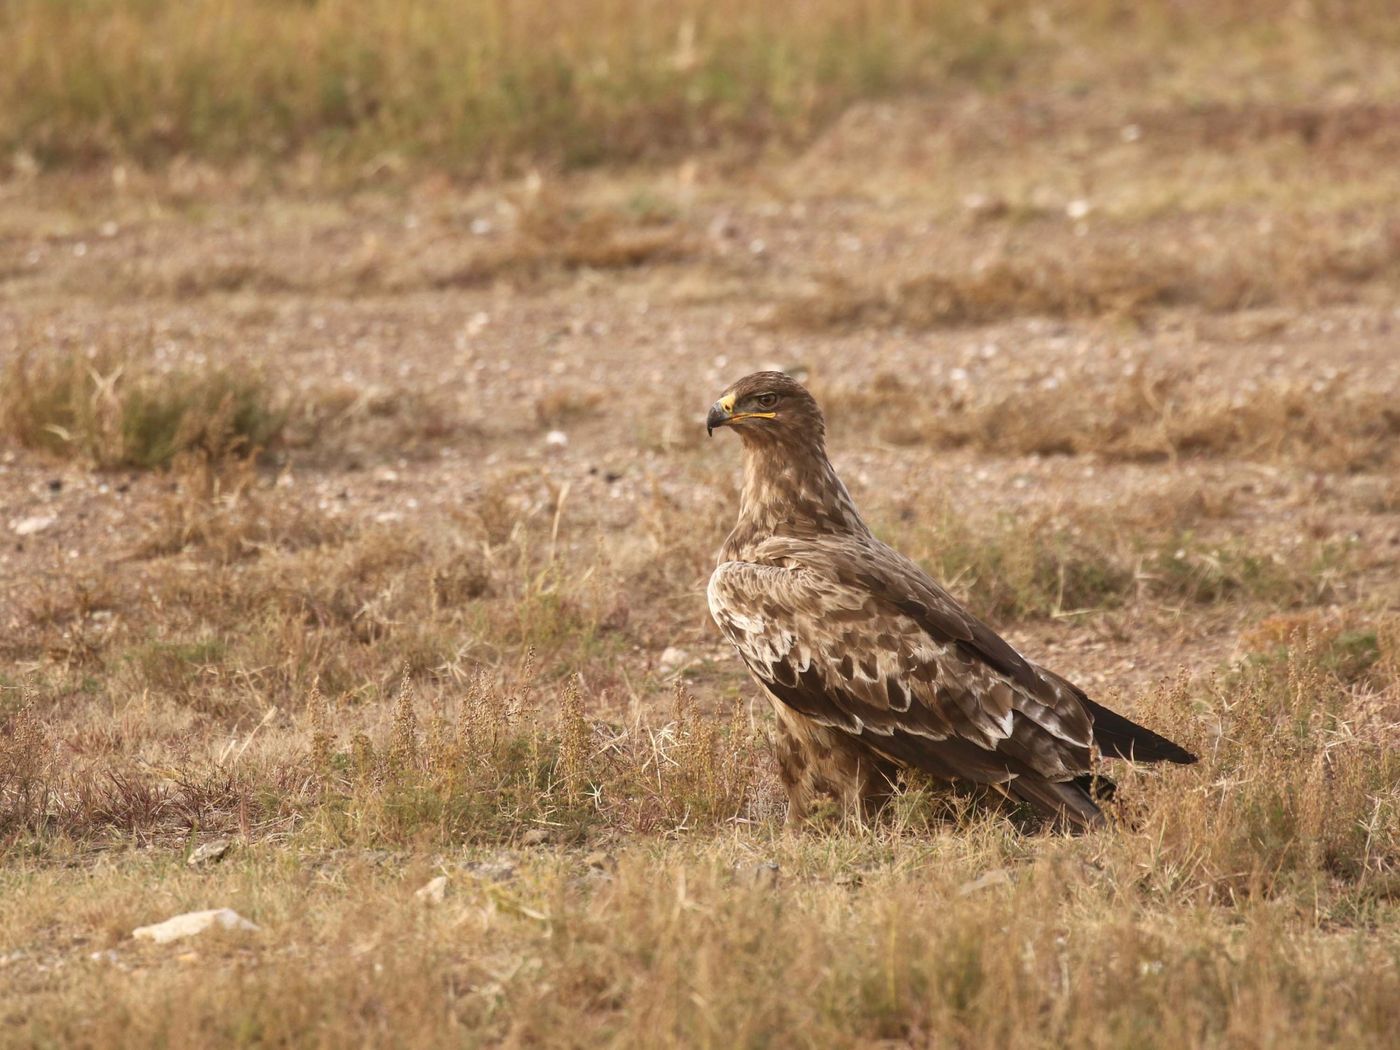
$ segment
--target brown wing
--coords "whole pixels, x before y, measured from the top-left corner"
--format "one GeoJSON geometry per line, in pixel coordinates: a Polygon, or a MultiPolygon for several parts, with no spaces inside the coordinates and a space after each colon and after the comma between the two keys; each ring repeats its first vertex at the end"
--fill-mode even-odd
{"type": "Polygon", "coordinates": [[[780,700],[810,718],[857,735],[881,753],[941,777],[1004,786],[1046,811],[1067,810],[1082,822],[1098,814],[1089,794],[1069,782],[1089,771],[1092,719],[1075,690],[1062,680],[1030,664],[997,635],[966,612],[913,563],[874,540],[775,538],[760,546],[754,562],[725,562],[713,574],[709,589],[710,610],[755,677],[780,700]]]}

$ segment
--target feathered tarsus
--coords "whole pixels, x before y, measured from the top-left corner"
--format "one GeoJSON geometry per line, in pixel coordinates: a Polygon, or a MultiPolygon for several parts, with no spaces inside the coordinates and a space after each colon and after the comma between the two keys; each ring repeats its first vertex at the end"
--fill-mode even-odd
{"type": "Polygon", "coordinates": [[[1196,758],[1172,742],[1093,701],[1067,680],[1030,662],[957,602],[914,562],[873,537],[826,456],[823,414],[806,389],[783,373],[759,371],[733,384],[709,411],[708,428],[732,427],[743,440],[745,476],[738,521],[725,542],[707,591],[713,619],[771,698],[778,717],[778,766],[790,799],[790,819],[802,819],[817,796],[830,795],[868,811],[886,799],[900,767],[914,768],[948,781],[995,789],[1063,825],[1084,829],[1102,820],[1098,802],[1111,788],[1093,769],[1094,750],[1107,757],[1190,763],[1196,758]]]}

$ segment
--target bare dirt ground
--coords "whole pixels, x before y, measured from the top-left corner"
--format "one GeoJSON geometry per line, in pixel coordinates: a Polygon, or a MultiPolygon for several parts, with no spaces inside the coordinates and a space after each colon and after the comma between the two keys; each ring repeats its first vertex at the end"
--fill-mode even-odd
{"type": "MultiPolygon", "coordinates": [[[[1209,538],[1239,537],[1283,558],[1307,538],[1352,543],[1366,552],[1367,570],[1348,583],[1381,602],[1399,540],[1391,469],[1293,445],[1270,457],[1272,433],[1205,457],[1165,440],[1135,456],[986,454],[975,434],[959,449],[892,431],[912,400],[927,415],[994,400],[1006,415],[1041,412],[1049,399],[1087,418],[1101,400],[1135,383],[1165,383],[1182,403],[1215,399],[1236,409],[1272,390],[1295,391],[1322,412],[1353,397],[1400,404],[1400,322],[1393,278],[1400,236],[1387,209],[1397,186],[1384,171],[1356,171],[1349,148],[1373,155],[1380,129],[1319,151],[1291,127],[1253,129],[1246,114],[1216,133],[1198,128],[1080,127],[1070,148],[1059,137],[1075,114],[1048,114],[1012,160],[967,140],[996,133],[996,119],[881,106],[859,109],[801,158],[734,173],[688,164],[675,171],[461,191],[442,181],[332,200],[243,197],[209,173],[190,173],[184,194],[151,178],[113,188],[82,183],[11,184],[4,201],[7,354],[139,345],[163,369],[212,365],[269,370],[303,403],[337,401],[322,414],[385,416],[328,431],[280,457],[276,499],[351,523],[438,529],[505,484],[546,503],[568,489],[558,515],[559,541],[584,550],[599,536],[644,532],[647,506],[658,497],[705,510],[681,525],[698,549],[717,546],[733,495],[736,449],[700,438],[702,411],[729,380],[762,366],[796,369],[829,395],[834,458],[874,518],[904,512],[915,495],[995,514],[1075,513],[1201,495],[1224,506],[1206,525],[1209,538]],[[1252,288],[1232,310],[1136,306],[1130,284],[1077,317],[1011,316],[985,324],[801,324],[802,313],[849,292],[848,281],[879,290],[924,274],[974,272],[1033,252],[1089,274],[1120,240],[1153,281],[1164,257],[1212,252],[1236,256],[1252,288]],[[1160,213],[1159,200],[1209,194],[1197,175],[1234,152],[1241,138],[1267,161],[1282,156],[1283,175],[1257,194],[1160,213]],[[1377,273],[1358,275],[1322,301],[1321,280],[1288,287],[1272,259],[1350,240],[1353,252],[1388,252],[1377,273]],[[1337,205],[1322,211],[1304,197],[1324,164],[1337,205]],[[865,392],[854,409],[841,405],[846,390],[865,392]]],[[[7,522],[52,516],[53,526],[5,544],[8,630],[24,631],[22,594],[38,579],[143,572],[128,554],[159,515],[172,481],[161,474],[101,473],[10,448],[0,476],[7,522]]],[[[1231,640],[1213,624],[1165,646],[1155,625],[1128,625],[1118,645],[1087,649],[1057,622],[1030,635],[1050,662],[1065,648],[1079,677],[1101,687],[1133,667],[1127,688],[1163,671],[1214,665],[1231,640]]],[[[714,650],[696,579],[666,622],[677,647],[714,650]]],[[[627,654],[628,673],[653,670],[656,651],[627,654]]],[[[1016,291],[992,292],[991,310],[1014,315],[1016,291]]]]}
{"type": "MultiPolygon", "coordinates": [[[[26,447],[10,433],[0,455],[0,713],[19,710],[23,689],[72,763],[108,761],[131,777],[240,761],[296,770],[306,751],[313,681],[331,701],[337,748],[388,733],[405,667],[428,708],[461,695],[480,669],[504,683],[533,659],[533,688],[548,718],[571,675],[588,719],[615,725],[664,724],[677,677],[718,723],[755,692],[707,619],[702,588],[737,501],[738,444],[702,433],[704,411],[726,383],[756,368],[785,367],[806,379],[829,410],[832,458],[878,530],[927,563],[1029,655],[1129,710],[1181,678],[1195,691],[1302,625],[1386,638],[1400,604],[1400,137],[1394,112],[1338,99],[1285,111],[1114,112],[1027,99],[860,107],[801,155],[464,187],[436,176],[324,195],[291,187],[274,192],[198,166],[11,181],[0,188],[0,356],[90,359],[93,404],[137,375],[223,370],[258,377],[287,422],[255,467],[182,461],[174,469],[92,468],[92,456],[26,447]]],[[[46,895],[57,910],[1,905],[0,981],[25,994],[0,1006],[12,1034],[83,1039],[83,987],[107,1005],[137,1002],[118,976],[133,968],[173,994],[212,965],[288,973],[277,952],[339,952],[402,972],[416,964],[382,945],[393,923],[418,921],[401,900],[460,850],[508,848],[548,895],[578,868],[649,887],[648,840],[608,826],[543,862],[519,859],[521,826],[479,834],[339,831],[341,853],[291,874],[301,905],[273,891],[276,842],[315,852],[335,836],[305,837],[306,814],[207,806],[193,822],[174,812],[92,818],[10,870],[7,889],[46,895]],[[127,927],[228,898],[278,932],[276,949],[230,938],[179,963],[125,940],[127,927]],[[181,865],[187,848],[215,833],[234,835],[247,858],[200,882],[181,865]],[[312,904],[321,878],[394,903],[384,925],[342,902],[328,920],[312,904]],[[169,887],[143,906],[140,886],[169,857],[169,887]],[[86,904],[79,883],[103,879],[86,904]]],[[[535,923],[537,884],[497,895],[445,1000],[464,1029],[525,1043],[548,1035],[528,1019],[532,951],[490,923],[535,923]]],[[[826,888],[846,865],[810,840],[781,840],[762,742],[755,742],[754,841],[719,833],[720,869],[770,858],[826,888]]],[[[552,970],[550,979],[598,1037],[641,1039],[641,1020],[617,1021],[641,996],[552,970]]],[[[924,985],[857,1022],[816,1029],[839,1043],[928,1039],[924,985]]],[[[329,977],[384,1043],[430,1041],[434,1027],[382,1029],[349,962],[329,977]]],[[[909,878],[911,855],[869,844],[853,848],[878,882],[909,878]]],[[[703,1028],[704,1002],[647,1015],[682,1042],[703,1028]]],[[[1241,1021],[1229,1010],[1182,1038],[1210,1045],[1241,1021]]],[[[583,924],[650,921],[594,902],[583,924]]],[[[701,907],[721,907],[722,888],[697,875],[701,907]]],[[[716,993],[735,1019],[736,990],[717,978],[716,993]]],[[[699,861],[667,853],[665,879],[699,861]]],[[[1395,981],[1394,940],[1379,971],[1395,981]]],[[[1392,808],[1376,841],[1395,841],[1392,808]]],[[[451,952],[442,929],[426,954],[451,952]]]]}

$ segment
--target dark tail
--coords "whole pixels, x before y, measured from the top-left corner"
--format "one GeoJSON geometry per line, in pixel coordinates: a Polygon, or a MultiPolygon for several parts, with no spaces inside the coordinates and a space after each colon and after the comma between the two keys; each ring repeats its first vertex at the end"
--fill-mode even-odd
{"type": "Polygon", "coordinates": [[[1197,761],[1196,756],[1173,742],[1086,698],[1085,702],[1092,717],[1094,739],[1103,756],[1142,762],[1158,762],[1165,761],[1180,764],[1191,764],[1197,761]]]}

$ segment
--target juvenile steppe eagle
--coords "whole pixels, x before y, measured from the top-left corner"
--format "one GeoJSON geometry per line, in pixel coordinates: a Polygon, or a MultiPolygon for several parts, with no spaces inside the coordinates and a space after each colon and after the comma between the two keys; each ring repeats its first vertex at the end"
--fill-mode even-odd
{"type": "Polygon", "coordinates": [[[806,388],[780,372],[757,372],[731,385],[709,411],[706,429],[731,428],[742,438],[745,481],[737,523],[725,541],[707,590],[712,617],[772,701],[777,717],[779,771],[789,797],[789,820],[802,820],[819,796],[831,796],[867,815],[887,798],[900,768],[918,769],[940,779],[996,791],[1063,827],[1087,829],[1101,821],[1102,780],[1091,769],[1094,748],[1105,757],[1190,764],[1196,757],[1169,740],[1092,701],[1079,687],[1028,660],[958,603],[918,565],[873,536],[826,456],[824,415],[806,388]]]}

